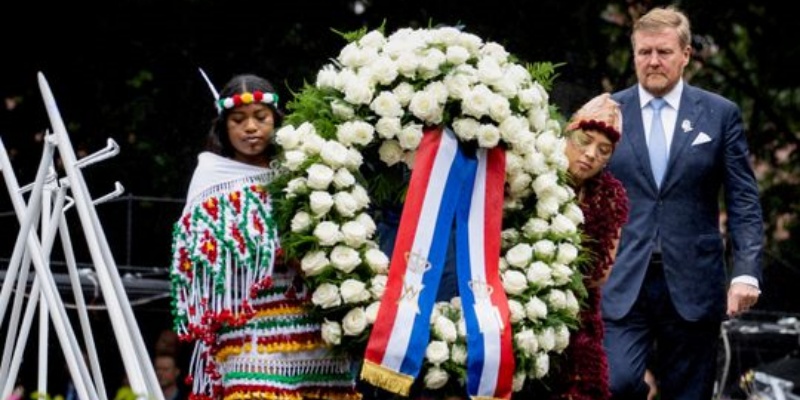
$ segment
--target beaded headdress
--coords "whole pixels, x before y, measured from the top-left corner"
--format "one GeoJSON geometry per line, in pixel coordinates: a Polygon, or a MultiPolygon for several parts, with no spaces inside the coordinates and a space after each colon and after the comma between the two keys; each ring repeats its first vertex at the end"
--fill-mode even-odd
{"type": "Polygon", "coordinates": [[[566,128],[567,131],[572,131],[577,129],[588,130],[595,130],[604,133],[612,143],[617,143],[621,137],[622,119],[621,111],[617,102],[612,99],[608,93],[604,93],[593,98],[580,108],[572,117],[566,128]]]}
{"type": "Polygon", "coordinates": [[[201,67],[199,70],[207,84],[215,99],[215,106],[219,114],[225,109],[230,109],[242,105],[254,103],[259,103],[270,104],[277,108],[278,102],[278,97],[277,93],[265,92],[260,91],[248,92],[247,91],[228,97],[220,98],[218,93],[215,87],[201,67]]]}

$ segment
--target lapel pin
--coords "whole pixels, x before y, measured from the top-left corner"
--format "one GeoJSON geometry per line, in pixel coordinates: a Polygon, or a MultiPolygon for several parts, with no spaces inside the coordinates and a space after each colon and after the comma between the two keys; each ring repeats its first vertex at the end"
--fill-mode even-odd
{"type": "Polygon", "coordinates": [[[693,128],[690,121],[686,119],[682,121],[681,127],[684,133],[685,132],[689,132],[693,130],[693,128]]]}

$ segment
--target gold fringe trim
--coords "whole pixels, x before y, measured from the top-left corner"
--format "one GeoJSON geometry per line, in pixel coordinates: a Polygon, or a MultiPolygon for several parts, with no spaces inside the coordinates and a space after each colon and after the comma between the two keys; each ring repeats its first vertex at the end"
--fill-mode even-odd
{"type": "Polygon", "coordinates": [[[396,394],[406,397],[409,396],[410,389],[414,380],[413,376],[406,375],[389,369],[381,365],[375,363],[365,359],[360,376],[363,380],[375,386],[396,394]]]}

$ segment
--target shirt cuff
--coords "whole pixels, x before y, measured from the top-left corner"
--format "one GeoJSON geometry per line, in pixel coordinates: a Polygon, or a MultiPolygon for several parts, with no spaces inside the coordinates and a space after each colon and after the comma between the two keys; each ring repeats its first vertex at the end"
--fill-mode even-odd
{"type": "MultiPolygon", "coordinates": [[[[759,284],[758,280],[754,276],[746,275],[739,275],[741,276],[734,277],[731,282],[732,283],[742,283],[747,284],[753,286],[758,289],[759,289],[759,284]]],[[[759,292],[760,294],[760,289],[759,292]]]]}

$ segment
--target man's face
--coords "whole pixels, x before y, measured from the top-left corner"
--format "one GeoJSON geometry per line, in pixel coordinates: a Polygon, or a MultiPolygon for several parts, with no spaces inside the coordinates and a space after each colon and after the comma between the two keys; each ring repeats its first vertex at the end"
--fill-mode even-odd
{"type": "Polygon", "coordinates": [[[669,27],[658,31],[639,31],[634,34],[634,45],[633,52],[636,72],[639,83],[649,92],[657,97],[661,97],[672,89],[680,79],[686,66],[690,60],[691,47],[681,45],[677,31],[669,27]]]}

